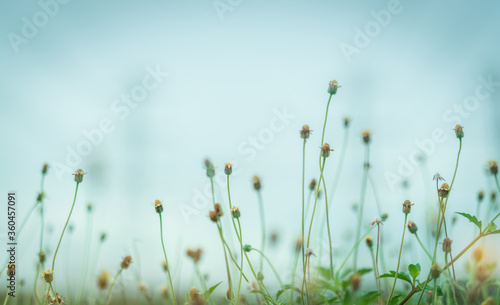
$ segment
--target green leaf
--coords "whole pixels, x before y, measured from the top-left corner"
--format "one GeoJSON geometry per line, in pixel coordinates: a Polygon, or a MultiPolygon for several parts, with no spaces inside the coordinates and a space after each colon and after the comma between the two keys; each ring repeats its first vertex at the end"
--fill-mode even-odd
{"type": "MultiPolygon", "coordinates": [[[[403,280],[407,282],[411,285],[412,285],[412,281],[410,277],[406,273],[402,272],[399,272],[397,276],[397,278],[403,280]]],[[[381,278],[394,278],[396,274],[396,272],[391,270],[390,273],[386,273],[382,275],[378,276],[381,278]]]]}
{"type": "Polygon", "coordinates": [[[416,265],[412,264],[409,265],[408,268],[409,273],[411,277],[415,280],[417,280],[416,279],[420,273],[421,272],[421,268],[420,264],[417,263],[416,265]]]}
{"type": "Polygon", "coordinates": [[[278,300],[281,295],[287,290],[293,290],[299,293],[301,293],[301,290],[294,286],[290,285],[284,285],[283,284],[282,289],[279,290],[276,295],[276,300],[278,300]]]}
{"type": "Polygon", "coordinates": [[[470,223],[471,222],[474,223],[479,229],[481,232],[482,228],[482,222],[477,219],[476,216],[475,216],[465,213],[456,212],[456,214],[458,214],[468,219],[470,223]]]}
{"type": "Polygon", "coordinates": [[[361,268],[363,269],[358,269],[357,272],[359,275],[363,275],[372,271],[372,268],[361,268]]]}
{"type": "Polygon", "coordinates": [[[376,291],[370,291],[372,292],[368,292],[363,296],[361,298],[365,303],[366,304],[373,304],[373,302],[379,295],[380,297],[380,293],[376,291]]]}
{"type": "Polygon", "coordinates": [[[206,291],[204,293],[204,299],[207,300],[208,300],[210,296],[213,292],[222,282],[220,282],[215,285],[211,287],[206,291]]]}
{"type": "Polygon", "coordinates": [[[400,298],[401,298],[405,295],[400,295],[402,294],[398,295],[397,295],[393,297],[392,298],[389,303],[391,305],[397,304],[400,298]]]}
{"type": "Polygon", "coordinates": [[[489,234],[496,234],[500,233],[500,230],[494,230],[496,231],[492,231],[486,232],[489,234]]]}
{"type": "Polygon", "coordinates": [[[320,276],[321,276],[327,280],[331,280],[331,277],[330,268],[322,267],[318,267],[318,269],[320,276]]]}

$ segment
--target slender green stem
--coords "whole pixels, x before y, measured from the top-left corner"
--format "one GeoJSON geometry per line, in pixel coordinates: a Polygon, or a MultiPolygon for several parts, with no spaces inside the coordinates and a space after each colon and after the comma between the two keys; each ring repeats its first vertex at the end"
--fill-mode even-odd
{"type": "Polygon", "coordinates": [[[45,294],[43,305],[45,305],[48,301],[50,289],[50,285],[47,289],[46,296],[45,294]]]}
{"type": "Polygon", "coordinates": [[[106,301],[106,305],[108,305],[110,301],[112,290],[118,277],[122,272],[123,270],[123,268],[120,268],[119,272],[116,275],[113,280],[108,293],[106,301]]]}
{"type": "Polygon", "coordinates": [[[55,301],[56,299],[56,304],[59,305],[60,305],[59,299],[57,294],[54,289],[51,282],[50,284],[49,282],[49,287],[51,290],[54,296],[55,301]]]}
{"type": "Polygon", "coordinates": [[[500,192],[500,185],[498,179],[498,174],[495,174],[494,177],[498,191],[500,192]]]}
{"type": "MultiPolygon", "coordinates": [[[[329,108],[332,96],[332,94],[330,94],[325,114],[325,118],[323,127],[321,143],[320,147],[323,146],[324,142],[324,138],[326,127],[328,115],[329,108]]],[[[320,159],[321,160],[321,156],[320,159]]],[[[321,161],[320,162],[321,165],[321,161]]]]}
{"type": "MultiPolygon", "coordinates": [[[[295,281],[295,276],[298,263],[299,251],[297,251],[295,256],[294,263],[292,269],[291,282],[291,286],[294,287],[295,281]]],[[[290,295],[290,299],[292,302],[293,305],[293,297],[294,289],[290,289],[291,291],[290,295]]]]}
{"type": "Polygon", "coordinates": [[[414,234],[418,242],[427,255],[431,261],[431,262],[433,261],[432,257],[421,241],[417,233],[417,232],[414,234]]]}
{"type": "Polygon", "coordinates": [[[241,260],[240,265],[241,269],[240,272],[240,276],[238,285],[237,298],[237,304],[239,304],[240,300],[240,295],[241,287],[243,272],[243,266],[244,260],[243,253],[242,234],[241,223],[240,225],[239,217],[238,220],[238,224],[240,235],[239,233],[240,249],[240,258],[241,260]]]}
{"type": "MultiPolygon", "coordinates": [[[[328,236],[329,246],[330,266],[330,274],[333,281],[334,272],[333,269],[333,261],[332,242],[330,228],[329,215],[329,211],[326,187],[325,179],[323,175],[323,169],[321,172],[321,177],[323,182],[324,192],[325,192],[324,197],[325,195],[326,220],[328,236]]],[[[325,157],[323,162],[325,162],[326,158],[325,157]]],[[[323,163],[323,167],[324,169],[324,165],[323,163]]]]}
{"type": "Polygon", "coordinates": [[[226,249],[223,236],[222,229],[219,221],[218,223],[217,221],[217,226],[221,240],[223,248],[225,259],[226,266],[227,272],[229,289],[230,293],[230,303],[233,304],[233,293],[231,277],[230,273],[228,260],[227,257],[226,249]]]}
{"type": "MultiPolygon", "coordinates": [[[[236,261],[225,239],[223,239],[224,246],[225,246],[229,254],[229,256],[231,260],[239,271],[242,271],[242,269],[236,261]]],[[[247,276],[246,278],[244,271],[242,275],[245,280],[246,281],[248,282],[247,276]]]]}
{"type": "Polygon", "coordinates": [[[405,219],[403,228],[403,232],[402,237],[400,249],[398,258],[398,262],[394,280],[394,282],[390,295],[388,299],[387,304],[389,304],[391,299],[396,285],[398,273],[399,271],[401,256],[404,242],[404,238],[406,230],[407,215],[405,212],[405,219]]]}
{"type": "Polygon", "coordinates": [[[251,248],[251,250],[253,250],[259,253],[267,262],[273,271],[280,284],[280,287],[284,286],[283,285],[283,284],[280,277],[278,273],[274,267],[271,262],[265,254],[261,251],[255,248],[251,248]]]}
{"type": "Polygon", "coordinates": [[[52,263],[52,267],[51,269],[54,274],[54,272],[55,262],[58,251],[62,240],[66,229],[70,219],[76,201],[79,184],[79,182],[77,182],[75,191],[73,203],[71,209],[64,227],[57,246],[54,255],[52,263]]]}
{"type": "MultiPolygon", "coordinates": [[[[97,250],[96,250],[94,259],[93,260],[93,267],[91,267],[91,278],[94,278],[97,272],[97,266],[100,254],[100,252],[102,245],[103,240],[100,240],[97,246],[97,250]]],[[[95,304],[95,286],[92,286],[91,293],[91,304],[95,304]]]]}
{"type": "Polygon", "coordinates": [[[81,283],[80,292],[77,300],[77,304],[80,304],[81,300],[82,297],[85,290],[86,283],[86,279],[89,267],[90,254],[91,242],[90,244],[92,233],[92,212],[90,209],[88,212],[88,219],[86,236],[85,243],[85,251],[83,265],[83,275],[81,279],[81,283]]]}
{"type": "Polygon", "coordinates": [[[375,279],[377,290],[381,295],[380,279],[379,281],[378,267],[376,263],[375,256],[371,247],[370,246],[369,250],[372,260],[373,267],[375,279]]]}
{"type": "Polygon", "coordinates": [[[348,254],[347,254],[339,268],[337,269],[336,274],[336,278],[338,278],[342,269],[352,254],[355,248],[359,246],[359,245],[364,239],[375,227],[376,226],[372,226],[355,244],[350,250],[348,254]]]}
{"type": "MultiPolygon", "coordinates": [[[[41,227],[40,235],[39,254],[39,259],[37,263],[37,269],[34,282],[34,293],[36,300],[39,305],[41,305],[41,301],[38,295],[37,285],[39,276],[40,269],[40,265],[41,266],[43,270],[43,264],[40,260],[40,254],[42,253],[43,247],[44,223],[44,210],[43,197],[45,196],[41,196],[40,205],[41,227]]],[[[41,192],[43,195],[44,191],[44,182],[45,174],[42,174],[41,183],[41,192]]]]}
{"type": "MultiPolygon", "coordinates": [[[[456,305],[457,305],[457,302],[456,293],[449,293],[453,295],[454,303],[456,305]]],[[[447,253],[444,253],[445,263],[446,265],[448,262],[448,257],[447,253]]],[[[449,278],[451,282],[452,280],[452,276],[450,271],[448,268],[447,272],[448,270],[448,278],[449,278]]],[[[446,285],[451,288],[449,289],[452,290],[451,287],[451,285],[446,285]]],[[[448,304],[450,303],[449,301],[448,304]]]]}
{"type": "Polygon", "coordinates": [[[162,217],[161,213],[158,213],[160,222],[160,231],[162,247],[166,264],[169,281],[172,293],[172,296],[174,305],[176,305],[177,304],[175,294],[174,287],[172,281],[171,274],[169,266],[165,248],[163,234],[162,217]]]}
{"type": "MultiPolygon", "coordinates": [[[[265,251],[266,237],[266,231],[265,216],[263,202],[262,195],[260,190],[257,191],[259,206],[260,217],[261,223],[262,236],[261,239],[261,248],[263,252],[265,251]]],[[[263,265],[263,260],[261,256],[260,265],[260,271],[262,271],[263,265]]]]}
{"type": "MultiPolygon", "coordinates": [[[[366,193],[366,189],[368,177],[369,163],[369,144],[365,144],[365,149],[364,168],[361,187],[361,196],[359,204],[358,219],[358,225],[356,231],[356,240],[358,240],[360,236],[361,232],[361,225],[363,218],[363,210],[365,197],[366,193]]],[[[353,268],[355,272],[357,270],[357,266],[358,248],[356,248],[354,253],[353,264],[353,268]]]]}
{"type": "MultiPolygon", "coordinates": [[[[302,224],[301,231],[302,245],[301,249],[302,255],[302,261],[303,269],[305,265],[305,250],[303,245],[304,241],[304,237],[305,217],[305,206],[304,208],[305,202],[305,154],[306,140],[305,138],[303,142],[302,157],[302,224]]],[[[304,303],[304,285],[302,285],[301,295],[302,303],[304,303]]],[[[304,268],[303,270],[304,275],[305,273],[305,269],[304,268]]],[[[293,291],[292,289],[292,293],[293,295],[293,291]]],[[[309,203],[308,206],[309,208],[309,203]]]]}
{"type": "Polygon", "coordinates": [[[3,304],[6,305],[9,297],[10,288],[8,288],[6,294],[5,300],[3,304]]]}

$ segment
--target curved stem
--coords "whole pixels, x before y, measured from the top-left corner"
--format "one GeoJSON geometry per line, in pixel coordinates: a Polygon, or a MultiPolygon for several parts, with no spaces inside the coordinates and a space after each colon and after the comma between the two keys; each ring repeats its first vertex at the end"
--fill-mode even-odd
{"type": "Polygon", "coordinates": [[[336,277],[338,278],[342,269],[353,252],[354,250],[375,227],[376,226],[372,226],[355,244],[350,250],[349,252],[336,272],[336,277]]]}
{"type": "MultiPolygon", "coordinates": [[[[263,252],[265,251],[266,237],[266,233],[265,216],[263,202],[262,195],[260,190],[257,191],[259,205],[259,209],[261,222],[262,238],[261,243],[261,248],[263,252]]],[[[263,260],[261,256],[260,265],[260,271],[262,271],[263,265],[263,260]]]]}
{"type": "Polygon", "coordinates": [[[56,304],[60,305],[60,303],[58,297],[58,296],[55,291],[51,283],[49,283],[49,287],[51,290],[54,296],[55,301],[56,299],[56,304]]]}
{"type": "MultiPolygon", "coordinates": [[[[302,258],[303,272],[305,275],[305,268],[304,270],[305,262],[305,258],[304,239],[305,215],[305,182],[305,154],[306,140],[305,138],[303,142],[302,155],[302,225],[301,229],[302,247],[301,246],[302,258]]],[[[304,303],[304,285],[302,285],[301,295],[302,303],[304,303]]],[[[293,295],[293,291],[292,289],[292,293],[293,295]]],[[[309,208],[309,203],[308,206],[309,208]]]]}
{"type": "MultiPolygon", "coordinates": [[[[364,168],[361,189],[361,196],[359,205],[358,218],[358,225],[356,231],[356,240],[359,239],[361,231],[361,225],[363,217],[363,210],[366,191],[366,187],[368,178],[369,162],[369,144],[365,144],[365,153],[364,168]]],[[[353,268],[355,272],[357,269],[357,265],[358,249],[356,248],[354,253],[353,264],[353,268]]]]}
{"type": "Polygon", "coordinates": [[[169,266],[165,248],[163,236],[162,219],[161,213],[158,213],[160,222],[160,231],[162,247],[166,263],[170,286],[171,288],[173,301],[174,305],[176,305],[177,304],[175,294],[174,287],[172,281],[171,274],[169,266]]]}
{"type": "Polygon", "coordinates": [[[121,273],[123,270],[123,268],[120,268],[119,272],[116,275],[113,280],[108,293],[106,301],[106,305],[108,305],[110,301],[112,290],[118,277],[121,273]]]}
{"type": "Polygon", "coordinates": [[[229,289],[230,293],[230,303],[233,304],[233,294],[232,283],[230,274],[229,265],[227,257],[226,249],[224,240],[221,226],[219,221],[218,223],[217,221],[217,226],[221,240],[223,247],[224,254],[227,272],[229,289]]]}
{"type": "Polygon", "coordinates": [[[395,288],[400,265],[401,256],[404,240],[404,238],[406,230],[407,215],[405,212],[405,219],[403,228],[403,232],[402,237],[400,249],[398,258],[398,262],[394,280],[394,282],[387,304],[389,304],[395,288]]]}
{"type": "MultiPolygon", "coordinates": [[[[36,300],[39,305],[41,305],[41,301],[38,295],[37,284],[39,276],[40,269],[40,265],[41,266],[43,270],[43,264],[40,260],[40,254],[42,253],[43,247],[44,224],[44,212],[43,197],[42,195],[40,202],[40,206],[41,226],[40,238],[39,251],[39,259],[37,265],[37,269],[34,282],[34,293],[36,300]]],[[[42,174],[41,185],[41,192],[43,195],[44,191],[44,180],[45,176],[46,175],[42,174]]]]}
{"type": "MultiPolygon", "coordinates": [[[[323,175],[323,169],[321,172],[321,177],[323,182],[324,192],[325,192],[324,197],[325,195],[326,220],[328,236],[329,246],[330,266],[330,274],[333,281],[334,278],[333,263],[333,259],[332,244],[330,228],[329,215],[328,199],[327,198],[326,186],[325,179],[323,175]]],[[[323,162],[325,162],[326,158],[325,157],[323,162]]],[[[324,163],[323,166],[324,168],[324,163]]]]}
{"type": "Polygon", "coordinates": [[[266,260],[273,271],[280,284],[280,287],[283,287],[283,284],[280,278],[278,273],[274,267],[271,262],[265,254],[261,251],[255,248],[251,248],[251,250],[253,250],[257,252],[266,260]]]}
{"type": "Polygon", "coordinates": [[[427,255],[431,261],[431,263],[433,259],[432,258],[432,257],[423,244],[418,236],[418,234],[416,233],[414,234],[418,242],[427,255]]]}

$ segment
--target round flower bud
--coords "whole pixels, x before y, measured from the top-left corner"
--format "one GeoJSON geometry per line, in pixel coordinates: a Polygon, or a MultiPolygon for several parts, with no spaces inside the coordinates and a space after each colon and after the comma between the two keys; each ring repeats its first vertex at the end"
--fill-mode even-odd
{"type": "Polygon", "coordinates": [[[366,130],[364,130],[364,132],[363,130],[361,134],[362,136],[363,141],[366,145],[367,144],[370,142],[370,131],[366,130]]]}
{"type": "Polygon", "coordinates": [[[167,272],[169,268],[167,264],[167,262],[164,258],[162,261],[162,267],[165,272],[167,272]]]}
{"type": "Polygon", "coordinates": [[[348,128],[346,127],[348,127],[350,122],[350,118],[348,117],[344,117],[344,127],[348,128]]]}
{"type": "Polygon", "coordinates": [[[42,175],[45,175],[47,172],[48,168],[48,164],[46,163],[45,163],[42,168],[42,175]]]}
{"type": "Polygon", "coordinates": [[[498,174],[498,166],[496,161],[495,160],[492,160],[488,161],[488,166],[490,170],[491,174],[496,175],[498,174]]]}
{"type": "Polygon", "coordinates": [[[235,206],[234,205],[231,209],[231,211],[232,217],[236,219],[240,217],[241,214],[240,213],[239,207],[235,206]]]}
{"type": "Polygon", "coordinates": [[[45,196],[45,193],[44,192],[40,192],[37,197],[37,202],[41,202],[45,196]]]}
{"type": "Polygon", "coordinates": [[[496,197],[496,193],[493,191],[492,190],[491,197],[491,201],[495,201],[496,197]]]}
{"type": "Polygon", "coordinates": [[[333,95],[337,93],[338,87],[339,89],[338,82],[336,80],[332,80],[331,82],[330,80],[329,86],[327,92],[331,95],[333,95]]]}
{"type": "Polygon", "coordinates": [[[483,200],[484,196],[484,191],[482,190],[481,189],[478,193],[478,201],[482,202],[481,201],[483,200]]]}
{"type": "Polygon", "coordinates": [[[215,173],[214,167],[213,163],[206,159],[205,162],[206,171],[206,175],[211,178],[214,177],[215,173]]]}
{"type": "Polygon", "coordinates": [[[127,256],[125,257],[124,257],[122,262],[120,266],[121,266],[122,269],[127,269],[131,263],[132,261],[132,260],[131,256],[127,256]]]}
{"type": "Polygon", "coordinates": [[[426,299],[426,303],[428,304],[432,304],[433,302],[433,292],[431,291],[430,290],[427,294],[426,299]]]}
{"type": "Polygon", "coordinates": [[[322,147],[321,148],[321,156],[324,158],[326,158],[330,156],[330,152],[334,150],[332,149],[331,149],[329,144],[328,143],[324,143],[322,147]]]}
{"type": "Polygon", "coordinates": [[[191,257],[193,260],[195,264],[200,260],[202,252],[202,250],[198,248],[197,250],[193,250],[189,249],[187,251],[187,256],[191,257]]]}
{"type": "Polygon", "coordinates": [[[413,205],[415,204],[413,204],[408,200],[406,200],[403,204],[403,213],[408,214],[411,212],[411,206],[413,205]]]}
{"type": "Polygon", "coordinates": [[[212,211],[209,211],[209,217],[211,221],[216,222],[217,222],[219,218],[218,218],[217,214],[214,210],[210,210],[212,211]]]}
{"type": "Polygon", "coordinates": [[[418,228],[416,224],[412,221],[408,221],[407,227],[410,232],[410,233],[415,234],[417,232],[418,228]]]}
{"type": "Polygon", "coordinates": [[[308,139],[310,136],[311,131],[308,125],[303,125],[303,126],[300,132],[300,135],[302,139],[308,139]]]}
{"type": "Polygon", "coordinates": [[[454,129],[455,133],[456,133],[456,137],[460,139],[464,137],[463,127],[461,125],[457,124],[454,129]]]}
{"type": "Polygon", "coordinates": [[[361,277],[359,273],[354,273],[351,278],[350,282],[351,288],[352,286],[353,291],[357,291],[359,289],[361,281],[361,277]]]}
{"type": "Polygon", "coordinates": [[[42,265],[44,263],[46,258],[45,254],[43,250],[42,249],[39,253],[39,261],[42,265]]]}
{"type": "Polygon", "coordinates": [[[53,280],[53,272],[49,269],[46,270],[42,272],[42,276],[44,279],[46,283],[51,283],[53,280]]]}
{"type": "Polygon", "coordinates": [[[222,217],[223,215],[222,207],[221,207],[220,203],[216,203],[214,206],[214,210],[216,213],[217,217],[222,217]]]}
{"type": "Polygon", "coordinates": [[[108,285],[109,275],[108,271],[102,270],[98,277],[98,287],[102,290],[106,289],[108,285]]]}
{"type": "Polygon", "coordinates": [[[105,241],[106,237],[107,236],[105,232],[104,232],[102,233],[101,233],[100,237],[100,241],[103,242],[105,241]]]}
{"type": "Polygon", "coordinates": [[[261,185],[259,177],[256,175],[254,175],[252,180],[253,180],[254,189],[258,191],[261,189],[261,185]]]}
{"type": "Polygon", "coordinates": [[[384,222],[388,219],[388,215],[389,214],[385,213],[380,216],[382,217],[380,217],[383,222],[384,222]]]}
{"type": "Polygon", "coordinates": [[[443,198],[447,198],[449,194],[450,190],[450,188],[448,184],[447,183],[443,183],[441,187],[441,188],[438,189],[438,193],[439,197],[443,198]]]}
{"type": "Polygon", "coordinates": [[[73,175],[75,176],[74,179],[75,182],[80,183],[82,182],[83,178],[83,176],[87,173],[84,173],[82,169],[78,169],[73,175]]]}
{"type": "Polygon", "coordinates": [[[365,241],[368,247],[371,248],[372,248],[373,244],[372,236],[367,236],[366,238],[365,236],[365,241]]]}
{"type": "Polygon", "coordinates": [[[303,246],[303,242],[302,238],[299,237],[296,242],[296,244],[295,248],[296,252],[299,252],[302,248],[303,246]]]}
{"type": "Polygon", "coordinates": [[[472,256],[474,260],[476,263],[482,260],[484,254],[483,249],[482,247],[477,247],[472,254],[472,256]]]}
{"type": "Polygon", "coordinates": [[[450,253],[451,251],[451,245],[452,241],[447,237],[443,240],[443,251],[446,253],[450,253]]]}
{"type": "Polygon", "coordinates": [[[244,244],[243,250],[246,252],[250,252],[252,248],[251,245],[247,244],[245,246],[244,244]]]}
{"type": "Polygon", "coordinates": [[[156,199],[154,204],[155,210],[158,214],[162,213],[163,211],[163,206],[161,201],[157,199],[156,199]]]}
{"type": "Polygon", "coordinates": [[[231,175],[232,173],[232,165],[231,163],[227,163],[225,164],[224,173],[227,175],[231,175]]]}
{"type": "Polygon", "coordinates": [[[257,275],[257,279],[258,281],[262,281],[264,278],[264,277],[261,271],[258,271],[257,275]]]}
{"type": "Polygon", "coordinates": [[[313,178],[309,186],[309,187],[312,192],[315,188],[316,184],[316,180],[314,179],[313,178]]]}
{"type": "Polygon", "coordinates": [[[435,279],[439,278],[441,271],[439,267],[436,263],[433,263],[431,267],[431,272],[430,270],[431,276],[434,280],[435,279]]]}

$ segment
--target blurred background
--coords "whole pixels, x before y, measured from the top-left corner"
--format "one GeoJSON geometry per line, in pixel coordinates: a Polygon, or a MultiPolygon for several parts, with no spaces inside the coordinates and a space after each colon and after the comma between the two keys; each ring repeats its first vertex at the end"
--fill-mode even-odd
{"type": "MultiPolygon", "coordinates": [[[[394,269],[405,215],[400,210],[405,199],[415,202],[410,217],[420,227],[421,237],[430,248],[429,224],[436,213],[434,172],[439,172],[449,183],[452,179],[459,142],[452,130],[457,123],[465,126],[462,153],[447,212],[450,224],[455,211],[475,213],[479,189],[486,193],[480,218],[489,221],[490,193],[496,188],[486,169],[487,160],[499,159],[500,37],[499,3],[492,1],[379,1],[375,2],[223,0],[207,1],[41,1],[3,1],[0,13],[1,30],[0,115],[2,149],[0,153],[0,190],[17,192],[18,223],[26,217],[40,190],[41,168],[45,162],[50,165],[45,183],[45,249],[49,263],[72,204],[75,183],[71,174],[80,167],[86,172],[70,222],[74,229],[65,235],[56,264],[56,285],[81,277],[86,233],[91,222],[91,259],[95,256],[101,232],[108,234],[95,270],[107,269],[114,275],[124,255],[133,255],[134,270],[123,274],[133,290],[138,277],[154,291],[166,283],[159,232],[159,220],[153,206],[154,199],[163,200],[166,249],[177,286],[198,285],[192,273],[192,262],[184,253],[189,248],[202,248],[203,256],[200,267],[210,286],[225,279],[223,253],[215,225],[207,218],[211,204],[210,185],[202,162],[209,157],[216,169],[215,197],[225,209],[224,226],[229,243],[238,249],[229,218],[224,162],[232,162],[231,191],[233,205],[240,206],[244,242],[259,248],[261,231],[257,197],[252,185],[253,174],[261,178],[268,241],[265,251],[288,283],[301,221],[302,142],[298,133],[304,123],[314,131],[306,147],[306,184],[319,177],[318,156],[330,80],[336,79],[341,87],[331,101],[325,139],[335,149],[325,166],[325,180],[330,189],[332,229],[336,266],[353,246],[363,167],[364,146],[360,135],[362,130],[370,130],[370,181],[365,198],[363,232],[381,211],[390,215],[383,227],[389,269],[394,269]],[[343,149],[346,154],[335,195],[331,193],[343,149]],[[343,118],[350,117],[347,146],[343,118]],[[87,204],[94,206],[91,215],[87,211],[87,204]]],[[[37,260],[40,214],[37,208],[29,219],[18,242],[18,276],[31,284],[37,260]]],[[[449,233],[456,253],[472,240],[475,226],[459,218],[449,233]]],[[[403,263],[425,263],[425,257],[412,235],[407,235],[403,263]]],[[[499,237],[491,237],[484,242],[492,258],[499,254],[499,237]]],[[[314,252],[328,251],[326,239],[319,241],[319,231],[312,231],[315,238],[311,246],[314,252]]],[[[371,260],[361,244],[359,266],[371,267],[371,260]]],[[[2,244],[6,241],[6,214],[0,220],[2,244]]],[[[319,199],[316,222],[324,216],[324,197],[319,199]]],[[[457,266],[459,277],[465,277],[466,256],[457,266]]],[[[312,259],[314,264],[328,265],[326,255],[312,259]]],[[[264,275],[272,282],[272,274],[268,268],[264,275]]],[[[256,253],[250,253],[253,260],[259,259],[256,253]]]]}

